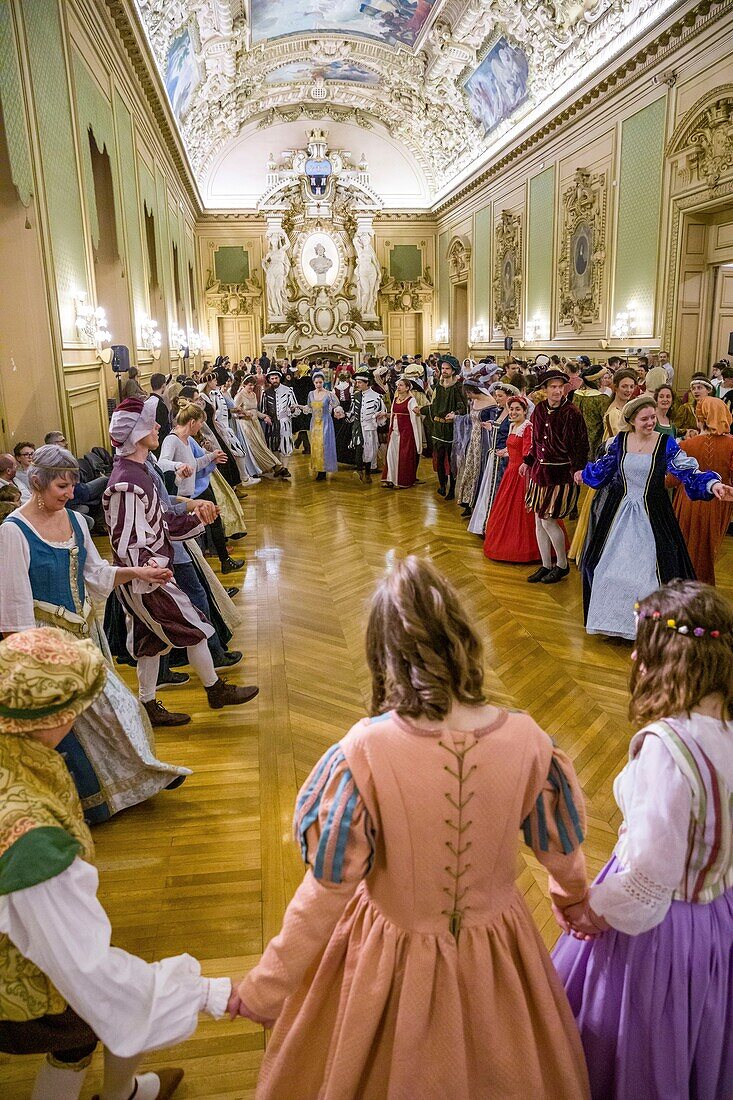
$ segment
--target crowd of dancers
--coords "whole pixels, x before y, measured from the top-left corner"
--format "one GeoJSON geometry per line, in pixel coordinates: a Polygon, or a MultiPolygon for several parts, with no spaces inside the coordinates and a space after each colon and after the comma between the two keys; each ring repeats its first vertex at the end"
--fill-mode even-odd
{"type": "Polygon", "coordinates": [[[733,610],[714,586],[714,562],[733,508],[732,370],[695,376],[684,400],[672,391],[669,362],[597,365],[539,357],[534,364],[463,361],[447,355],[351,365],[217,362],[195,377],[153,377],[149,396],[132,376],[109,424],[114,460],[98,489],[113,562],[103,560],[90,534],[95,514],[73,511],[81,468],[58,431],[3,458],[0,593],[0,914],[0,1052],[45,1053],[32,1100],[77,1100],[97,1042],[105,1044],[102,1100],[168,1100],[183,1071],[137,1072],[144,1053],[177,1044],[195,1031],[199,1011],[272,1026],[257,1095],[274,1100],[421,1098],[585,1100],[713,1100],[733,1094],[733,739],[733,610]],[[349,466],[364,485],[378,477],[386,491],[416,487],[422,458],[431,459],[438,493],[495,561],[535,566],[527,582],[552,586],[568,576],[573,557],[582,571],[586,630],[632,640],[631,715],[640,727],[614,791],[624,820],[614,855],[594,885],[587,883],[582,847],[586,830],[583,794],[571,762],[528,715],[504,711],[485,697],[482,643],[455,591],[432,565],[415,558],[396,563],[376,588],[365,638],[373,691],[370,712],[318,762],[296,801],[295,832],[307,869],[276,936],[246,979],[206,978],[188,954],[151,965],[111,946],[109,922],[99,901],[90,826],[185,781],[190,771],[156,759],[151,727],[186,725],[191,716],[162,706],[157,690],[198,677],[211,710],[249,703],[258,689],[219,676],[244,658],[227,646],[240,620],[224,577],[244,569],[231,548],[247,535],[240,499],[267,478],[289,484],[295,449],[306,451],[315,483],[349,466]],[[519,830],[549,876],[554,911],[563,933],[551,963],[514,881],[519,830]],[[113,656],[137,668],[137,700],[114,671],[113,656]]]}

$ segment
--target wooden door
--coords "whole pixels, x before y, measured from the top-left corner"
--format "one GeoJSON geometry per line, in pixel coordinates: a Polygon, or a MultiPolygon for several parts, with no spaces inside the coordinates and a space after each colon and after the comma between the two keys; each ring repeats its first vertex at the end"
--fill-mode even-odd
{"type": "Polygon", "coordinates": [[[716,288],[712,317],[711,363],[724,358],[730,358],[728,354],[728,347],[730,336],[733,331],[733,264],[720,266],[717,271],[716,288]]]}
{"type": "Polygon", "coordinates": [[[397,359],[404,354],[412,356],[421,354],[422,320],[422,314],[414,311],[408,312],[390,312],[388,320],[389,326],[388,341],[390,355],[397,359]]]}
{"type": "Polygon", "coordinates": [[[219,317],[219,353],[230,357],[232,363],[236,363],[248,356],[254,358],[257,353],[255,347],[254,319],[251,315],[240,317],[219,317]]]}

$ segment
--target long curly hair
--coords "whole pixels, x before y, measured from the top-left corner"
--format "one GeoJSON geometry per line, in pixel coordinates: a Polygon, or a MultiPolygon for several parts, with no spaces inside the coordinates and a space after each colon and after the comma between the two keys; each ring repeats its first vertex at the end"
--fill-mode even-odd
{"type": "Polygon", "coordinates": [[[645,723],[677,714],[687,714],[707,695],[718,693],[723,697],[723,718],[729,721],[733,713],[733,605],[715,588],[698,582],[678,580],[662,587],[640,602],[636,646],[630,681],[631,700],[629,713],[632,720],[645,723]],[[669,620],[686,629],[683,634],[668,625],[669,620]]]}
{"type": "Polygon", "coordinates": [[[393,708],[399,715],[442,720],[449,712],[454,702],[477,706],[485,702],[483,687],[484,673],[482,644],[462,607],[457,593],[433,565],[415,556],[409,556],[395,565],[379,584],[373,596],[366,637],[366,656],[372,679],[372,714],[378,714],[393,708]]]}

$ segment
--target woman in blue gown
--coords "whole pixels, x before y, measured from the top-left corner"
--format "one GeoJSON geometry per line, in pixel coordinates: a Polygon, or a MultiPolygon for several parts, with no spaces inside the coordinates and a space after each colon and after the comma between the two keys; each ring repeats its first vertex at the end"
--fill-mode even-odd
{"type": "Polygon", "coordinates": [[[627,428],[613,439],[606,454],[594,462],[589,462],[578,478],[596,490],[607,486],[607,493],[582,562],[584,613],[586,632],[634,640],[636,631],[634,604],[673,579],[695,579],[695,572],[665,487],[665,476],[672,473],[683,485],[691,500],[733,499],[733,489],[723,485],[717,472],[700,470],[695,459],[685,454],[673,438],[656,432],[656,402],[650,393],[629,401],[622,411],[627,428]]]}

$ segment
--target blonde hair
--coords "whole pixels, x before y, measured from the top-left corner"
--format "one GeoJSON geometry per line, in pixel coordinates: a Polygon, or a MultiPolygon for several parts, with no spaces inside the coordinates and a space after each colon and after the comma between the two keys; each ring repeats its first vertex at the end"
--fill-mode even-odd
{"type": "Polygon", "coordinates": [[[179,408],[176,417],[176,425],[184,426],[194,421],[204,421],[206,417],[204,410],[194,402],[190,402],[185,400],[179,403],[179,408]]]}
{"type": "Polygon", "coordinates": [[[439,720],[448,714],[454,702],[477,706],[484,703],[483,681],[484,677],[482,644],[461,605],[457,593],[433,565],[415,556],[410,556],[395,565],[379,584],[373,596],[366,637],[366,656],[372,679],[372,714],[392,709],[401,715],[439,720]]]}
{"type": "Polygon", "coordinates": [[[688,714],[707,695],[719,693],[723,700],[723,717],[728,721],[733,715],[733,605],[715,588],[698,582],[677,580],[661,588],[640,602],[635,655],[630,681],[630,718],[645,723],[679,714],[688,714]],[[688,628],[683,634],[678,631],[678,627],[688,628]],[[675,627],[669,627],[668,621],[674,622],[675,627]]]}

